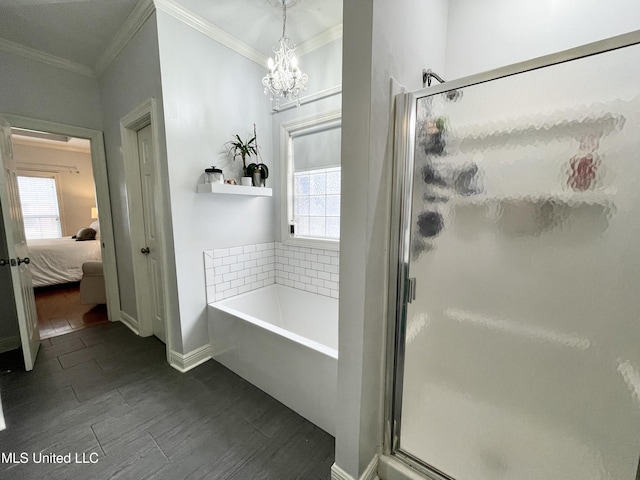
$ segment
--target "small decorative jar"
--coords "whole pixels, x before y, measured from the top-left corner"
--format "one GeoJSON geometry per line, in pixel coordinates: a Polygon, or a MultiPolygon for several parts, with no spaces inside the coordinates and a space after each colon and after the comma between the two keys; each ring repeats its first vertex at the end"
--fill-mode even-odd
{"type": "Polygon", "coordinates": [[[222,170],[218,169],[214,166],[210,168],[206,168],[204,176],[205,183],[212,184],[224,184],[224,178],[222,170]]]}

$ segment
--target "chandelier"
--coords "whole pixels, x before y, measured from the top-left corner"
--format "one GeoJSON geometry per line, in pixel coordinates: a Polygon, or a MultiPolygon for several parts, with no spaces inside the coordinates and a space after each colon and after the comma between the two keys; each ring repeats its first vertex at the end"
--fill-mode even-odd
{"type": "Polygon", "coordinates": [[[290,46],[290,39],[285,35],[286,23],[286,0],[282,0],[283,14],[283,24],[282,35],[277,46],[272,47],[275,55],[275,60],[269,57],[268,64],[269,71],[262,80],[264,87],[264,93],[269,96],[271,100],[275,102],[274,110],[277,110],[282,99],[289,101],[296,101],[299,106],[299,98],[300,91],[305,90],[308,76],[300,71],[297,65],[297,59],[295,55],[295,44],[290,46]]]}

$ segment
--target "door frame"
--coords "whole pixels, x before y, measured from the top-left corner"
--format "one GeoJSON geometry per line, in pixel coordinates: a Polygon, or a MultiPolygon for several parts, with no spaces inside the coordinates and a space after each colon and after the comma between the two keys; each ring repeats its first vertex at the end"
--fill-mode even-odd
{"type": "Polygon", "coordinates": [[[101,249],[107,301],[107,314],[110,321],[121,320],[120,311],[120,297],[116,259],[110,195],[103,132],[101,131],[54,122],[9,114],[1,114],[9,123],[13,127],[42,131],[90,140],[91,161],[92,165],[98,210],[100,214],[100,237],[102,245],[101,249]]]}
{"type": "MultiPolygon", "coordinates": [[[[151,97],[120,119],[120,127],[124,165],[125,181],[129,214],[131,241],[133,245],[139,245],[145,242],[144,220],[142,206],[142,195],[137,132],[144,127],[151,125],[153,139],[155,180],[157,186],[163,185],[160,174],[162,167],[160,160],[161,153],[160,138],[160,117],[156,99],[151,97]]],[[[159,245],[162,273],[162,288],[164,295],[163,302],[167,361],[170,361],[171,343],[171,328],[169,315],[170,309],[168,303],[169,294],[167,278],[168,268],[168,258],[165,238],[163,234],[159,238],[159,245]]],[[[136,289],[137,327],[140,336],[153,336],[153,327],[152,312],[145,310],[145,302],[140,301],[140,293],[137,286],[140,282],[135,281],[136,289]]],[[[141,255],[136,255],[138,249],[132,248],[132,263],[135,279],[148,278],[148,273],[145,258],[141,255]]],[[[164,221],[167,217],[164,202],[160,202],[154,207],[157,225],[169,224],[164,221]]]]}

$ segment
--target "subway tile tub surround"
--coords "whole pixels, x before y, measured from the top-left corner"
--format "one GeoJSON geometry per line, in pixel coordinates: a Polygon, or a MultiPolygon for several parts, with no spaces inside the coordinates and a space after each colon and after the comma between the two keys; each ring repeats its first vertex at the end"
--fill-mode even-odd
{"type": "Polygon", "coordinates": [[[339,252],[330,250],[303,247],[291,246],[276,242],[275,246],[276,266],[276,282],[291,287],[334,298],[339,298],[339,252]]]}
{"type": "Polygon", "coordinates": [[[205,272],[207,295],[207,302],[210,303],[261,288],[275,283],[275,246],[273,242],[204,251],[205,272]]]}
{"type": "Polygon", "coordinates": [[[339,284],[339,255],[338,251],[284,245],[278,241],[204,251],[204,256],[207,302],[211,303],[276,283],[312,293],[334,298],[338,298],[339,284]]]}

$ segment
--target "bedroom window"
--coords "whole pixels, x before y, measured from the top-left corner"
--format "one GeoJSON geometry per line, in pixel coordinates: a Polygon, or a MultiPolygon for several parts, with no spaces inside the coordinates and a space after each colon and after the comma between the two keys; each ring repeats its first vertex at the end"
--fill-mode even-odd
{"type": "Polygon", "coordinates": [[[282,204],[283,242],[287,244],[329,249],[338,249],[340,234],[341,144],[341,112],[336,110],[293,121],[282,125],[282,141],[285,164],[283,182],[284,187],[282,204]]]}
{"type": "Polygon", "coordinates": [[[58,238],[62,237],[61,221],[56,178],[52,176],[28,176],[18,175],[17,178],[25,230],[26,239],[35,239],[58,238]]]}

